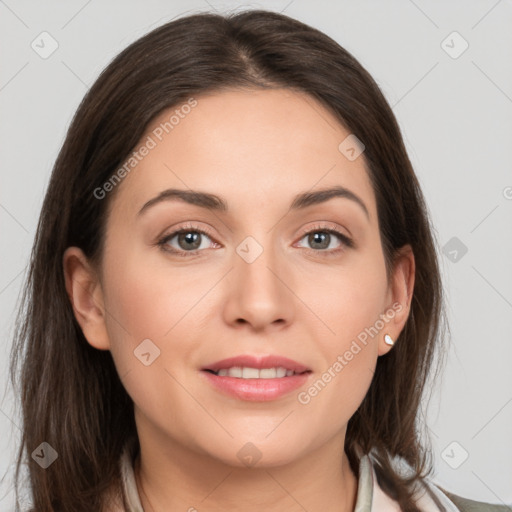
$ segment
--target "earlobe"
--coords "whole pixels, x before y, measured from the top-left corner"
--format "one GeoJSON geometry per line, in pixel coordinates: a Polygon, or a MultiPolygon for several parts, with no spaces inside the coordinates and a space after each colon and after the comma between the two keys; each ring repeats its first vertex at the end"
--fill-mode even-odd
{"type": "Polygon", "coordinates": [[[91,346],[101,350],[108,350],[110,345],[106,327],[102,289],[96,273],[89,263],[82,250],[77,247],[68,247],[64,253],[62,262],[66,289],[75,317],[81,328],[85,337],[91,346]]]}
{"type": "Polygon", "coordinates": [[[383,330],[380,335],[378,352],[379,356],[387,353],[391,350],[404,327],[409,316],[414,288],[415,276],[415,261],[413,252],[411,247],[408,243],[400,249],[394,261],[394,266],[388,295],[390,302],[387,311],[392,317],[383,330]]]}

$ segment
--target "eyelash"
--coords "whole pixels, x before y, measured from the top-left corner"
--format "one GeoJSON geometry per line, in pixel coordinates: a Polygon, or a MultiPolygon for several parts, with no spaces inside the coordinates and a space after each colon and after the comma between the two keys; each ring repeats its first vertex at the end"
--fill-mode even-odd
{"type": "MultiPolygon", "coordinates": [[[[214,238],[208,229],[200,228],[192,224],[189,224],[179,229],[174,231],[158,240],[157,244],[163,251],[183,257],[193,256],[203,251],[198,249],[190,251],[177,250],[168,246],[167,243],[177,235],[184,233],[196,232],[206,236],[213,240],[214,238]]],[[[336,249],[326,250],[311,249],[306,247],[305,250],[316,254],[323,253],[327,256],[335,256],[349,248],[353,248],[354,244],[353,240],[336,229],[322,225],[317,225],[312,228],[302,233],[299,240],[312,233],[321,232],[337,236],[342,243],[342,246],[336,249]]]]}

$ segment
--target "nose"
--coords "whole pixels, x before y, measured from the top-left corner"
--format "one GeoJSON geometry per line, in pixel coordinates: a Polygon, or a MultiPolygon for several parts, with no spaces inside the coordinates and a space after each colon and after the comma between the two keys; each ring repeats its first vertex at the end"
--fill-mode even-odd
{"type": "Polygon", "coordinates": [[[293,277],[289,264],[287,265],[283,254],[278,258],[273,250],[265,247],[261,254],[253,261],[249,262],[235,253],[233,268],[226,277],[225,287],[224,320],[237,329],[250,327],[254,331],[270,331],[284,328],[292,322],[295,312],[294,305],[295,297],[293,291],[293,277]]]}

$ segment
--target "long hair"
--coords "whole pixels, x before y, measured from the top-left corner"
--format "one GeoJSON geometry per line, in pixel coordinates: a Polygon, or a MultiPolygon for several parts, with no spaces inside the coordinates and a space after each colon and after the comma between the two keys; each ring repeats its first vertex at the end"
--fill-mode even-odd
{"type": "Polygon", "coordinates": [[[53,169],[37,227],[27,279],[22,295],[11,356],[11,379],[20,396],[23,425],[15,478],[18,498],[19,471],[25,455],[28,460],[28,477],[35,512],[102,510],[104,492],[113,485],[120,485],[119,458],[126,442],[136,438],[133,403],[121,383],[109,351],[99,351],[88,344],[76,320],[65,287],[61,257],[68,246],[79,246],[93,263],[101,262],[108,208],[116,191],[99,201],[93,192],[109,180],[133,151],[149,123],[163,110],[172,107],[191,97],[232,88],[287,88],[304,92],[319,101],[351,132],[365,144],[364,160],[376,198],[380,232],[388,276],[399,248],[410,243],[415,256],[416,274],[410,314],[393,350],[379,359],[369,391],[347,426],[345,449],[354,472],[358,475],[358,448],[374,455],[379,483],[390,496],[398,500],[404,511],[416,511],[413,487],[433,471],[422,411],[422,400],[429,378],[441,368],[443,299],[434,234],[420,186],[405,149],[400,129],[391,109],[373,78],[349,52],[323,33],[285,15],[260,9],[225,15],[207,13],[185,16],[155,29],[123,50],[102,72],[77,109],[53,169]],[[44,470],[29,456],[44,440],[58,452],[58,462],[44,470]],[[414,471],[403,475],[393,462],[402,458],[414,471]]]}

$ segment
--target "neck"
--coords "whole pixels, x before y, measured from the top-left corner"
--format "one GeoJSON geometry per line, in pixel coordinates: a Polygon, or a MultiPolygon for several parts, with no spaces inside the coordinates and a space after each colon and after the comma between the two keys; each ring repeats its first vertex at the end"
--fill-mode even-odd
{"type": "Polygon", "coordinates": [[[298,512],[320,510],[324,512],[350,512],[354,511],[357,495],[357,480],[350,467],[346,453],[338,451],[339,440],[334,440],[311,454],[289,464],[264,468],[244,468],[230,466],[216,460],[208,460],[194,452],[186,454],[177,450],[171,457],[168,453],[151,453],[151,445],[145,452],[143,443],[134,465],[134,469],[140,500],[145,512],[160,512],[176,510],[196,512],[206,508],[213,512],[242,509],[247,512],[271,511],[288,512],[298,512]]]}

